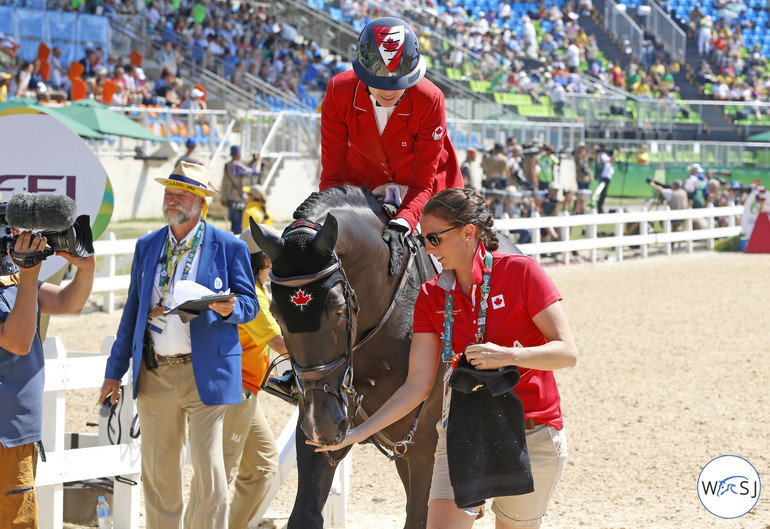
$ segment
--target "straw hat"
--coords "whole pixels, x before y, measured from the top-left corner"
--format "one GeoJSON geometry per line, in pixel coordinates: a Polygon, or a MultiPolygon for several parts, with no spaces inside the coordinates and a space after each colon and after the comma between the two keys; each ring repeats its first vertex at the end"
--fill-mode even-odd
{"type": "Polygon", "coordinates": [[[215,196],[219,194],[210,187],[209,178],[209,170],[204,166],[183,161],[176,166],[171,175],[167,178],[156,178],[155,180],[165,186],[172,182],[180,183],[197,188],[207,196],[215,196]]]}

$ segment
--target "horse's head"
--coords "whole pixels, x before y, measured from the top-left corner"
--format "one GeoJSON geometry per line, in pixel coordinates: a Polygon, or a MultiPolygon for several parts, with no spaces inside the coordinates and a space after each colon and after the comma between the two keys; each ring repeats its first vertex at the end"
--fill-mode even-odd
{"type": "Polygon", "coordinates": [[[357,302],[334,250],[338,233],[337,219],[329,213],[322,227],[308,220],[298,220],[286,228],[281,238],[262,230],[251,218],[251,230],[254,240],[272,261],[271,275],[273,300],[271,309],[281,325],[300,389],[300,405],[304,407],[304,419],[301,426],[307,437],[323,444],[337,444],[345,438],[356,410],[357,398],[352,387],[352,346],[355,333],[357,302]]]}

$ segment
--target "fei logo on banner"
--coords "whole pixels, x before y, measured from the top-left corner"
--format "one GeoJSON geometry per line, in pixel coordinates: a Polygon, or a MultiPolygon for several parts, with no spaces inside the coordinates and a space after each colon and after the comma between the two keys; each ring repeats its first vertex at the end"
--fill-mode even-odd
{"type": "Polygon", "coordinates": [[[753,465],[743,458],[732,455],[723,455],[712,460],[704,466],[698,478],[697,487],[698,495],[703,506],[712,514],[718,517],[729,519],[741,517],[751,511],[757,503],[761,490],[761,484],[759,476],[753,465]]]}

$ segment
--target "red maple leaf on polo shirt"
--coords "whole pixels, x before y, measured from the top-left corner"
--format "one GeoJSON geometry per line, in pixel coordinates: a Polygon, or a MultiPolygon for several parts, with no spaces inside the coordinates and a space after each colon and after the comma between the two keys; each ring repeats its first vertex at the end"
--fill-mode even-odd
{"type": "Polygon", "coordinates": [[[294,304],[302,309],[311,301],[312,297],[311,295],[305,293],[302,289],[298,289],[298,290],[290,299],[294,304]]]}

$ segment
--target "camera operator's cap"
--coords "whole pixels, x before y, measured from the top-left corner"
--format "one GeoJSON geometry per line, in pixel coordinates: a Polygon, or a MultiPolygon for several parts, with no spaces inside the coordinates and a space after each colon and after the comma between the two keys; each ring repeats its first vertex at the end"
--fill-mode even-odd
{"type": "Polygon", "coordinates": [[[236,145],[232,145],[230,148],[230,156],[234,156],[241,151],[241,150],[240,146],[236,145]]]}
{"type": "Polygon", "coordinates": [[[553,181],[549,183],[548,188],[550,190],[557,190],[557,191],[561,189],[559,183],[555,181],[553,181]]]}
{"type": "MultiPolygon", "coordinates": [[[[258,253],[262,251],[256,243],[253,238],[250,228],[246,228],[239,236],[241,240],[247,243],[250,254],[254,254],[258,253]]],[[[258,224],[264,230],[279,238],[283,235],[280,232],[272,226],[265,224],[258,224]]]]}
{"type": "Polygon", "coordinates": [[[209,178],[209,170],[204,166],[183,161],[176,166],[171,175],[167,178],[155,178],[156,181],[168,187],[172,187],[182,189],[203,197],[214,196],[219,194],[210,187],[209,178]]]}
{"type": "Polygon", "coordinates": [[[186,146],[189,147],[196,147],[197,145],[197,141],[193,138],[188,138],[185,143],[186,146]]]}
{"type": "Polygon", "coordinates": [[[242,188],[243,192],[247,194],[251,195],[258,199],[266,201],[266,194],[264,188],[260,184],[256,184],[251,186],[246,186],[242,188]]]}

